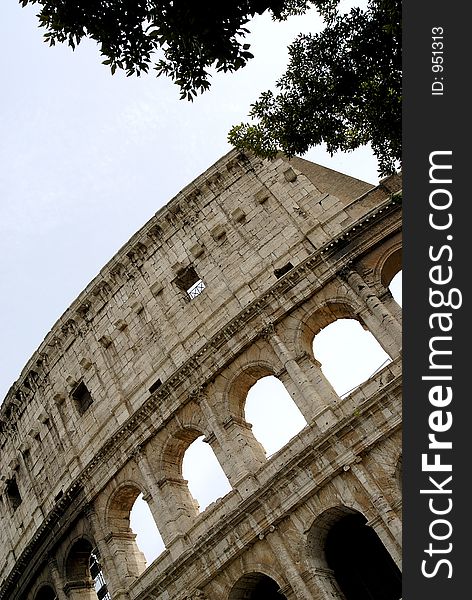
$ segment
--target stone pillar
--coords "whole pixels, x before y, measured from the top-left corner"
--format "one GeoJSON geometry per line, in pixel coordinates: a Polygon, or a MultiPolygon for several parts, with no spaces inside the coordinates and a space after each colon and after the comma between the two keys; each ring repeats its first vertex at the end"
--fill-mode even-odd
{"type": "Polygon", "coordinates": [[[113,557],[114,562],[120,574],[121,582],[126,589],[143,573],[146,568],[146,561],[144,555],[139,549],[136,543],[136,535],[132,531],[126,532],[111,532],[105,537],[110,553],[113,557]]]}
{"type": "MultiPolygon", "coordinates": [[[[61,438],[63,443],[67,448],[74,447],[73,434],[74,429],[72,415],[70,414],[71,409],[67,407],[66,396],[63,394],[58,393],[53,396],[54,405],[56,407],[55,414],[65,434],[61,438]]],[[[53,406],[52,402],[50,406],[53,406]]]]}
{"type": "Polygon", "coordinates": [[[56,559],[52,556],[48,556],[48,562],[49,572],[52,580],[57,598],[57,600],[67,600],[67,596],[64,590],[64,582],[59,572],[59,571],[56,559]]]}
{"type": "Polygon", "coordinates": [[[380,287],[377,294],[381,302],[392,315],[401,326],[402,324],[402,306],[397,303],[390,290],[390,289],[381,286],[376,286],[377,290],[380,287]]]}
{"type": "Polygon", "coordinates": [[[169,519],[167,515],[168,507],[165,506],[162,494],[157,480],[155,477],[146,455],[139,446],[134,452],[134,459],[138,466],[140,472],[143,477],[147,490],[147,494],[143,499],[147,502],[157,527],[166,547],[175,536],[169,531],[167,526],[169,519]]]}
{"type": "Polygon", "coordinates": [[[243,420],[231,417],[222,422],[214,409],[211,405],[205,392],[201,391],[194,395],[194,399],[199,405],[213,433],[204,440],[210,444],[233,489],[239,486],[241,481],[253,478],[253,474],[266,462],[265,452],[262,446],[253,435],[250,426],[243,420]]]}
{"type": "Polygon", "coordinates": [[[368,525],[373,527],[398,566],[401,567],[402,544],[402,524],[395,511],[385,497],[382,491],[363,465],[359,464],[350,465],[351,471],[363,488],[377,513],[378,517],[370,520],[368,525]]]}
{"type": "Polygon", "coordinates": [[[174,561],[188,548],[191,543],[187,535],[189,530],[193,525],[198,514],[198,505],[189,492],[187,481],[182,478],[165,477],[157,482],[157,495],[155,491],[153,497],[149,499],[151,511],[159,510],[158,521],[158,527],[166,548],[174,561]],[[163,507],[158,510],[158,506],[163,507]]]}
{"type": "Polygon", "coordinates": [[[97,595],[94,588],[94,584],[92,579],[85,580],[80,580],[68,582],[64,588],[66,596],[69,600],[97,600],[97,595]]]}
{"type": "Polygon", "coordinates": [[[313,362],[313,370],[318,371],[316,375],[321,384],[318,388],[300,366],[294,356],[277,334],[273,324],[269,324],[264,330],[263,334],[269,342],[281,363],[286,370],[298,392],[294,400],[309,425],[315,423],[321,430],[325,430],[335,422],[336,418],[331,405],[333,400],[338,398],[334,390],[325,379],[318,362],[313,362]]]}
{"type": "MultiPolygon", "coordinates": [[[[294,593],[292,597],[301,600],[313,600],[313,596],[300,574],[299,570],[286,546],[282,536],[275,530],[267,535],[267,540],[277,558],[280,566],[285,573],[285,575],[294,593]]],[[[286,590],[282,588],[283,593],[290,599],[291,594],[287,594],[286,590]]]]}
{"type": "Polygon", "coordinates": [[[301,355],[297,356],[295,360],[310,382],[316,389],[320,397],[323,399],[324,403],[332,406],[339,402],[340,398],[329,381],[323,373],[321,364],[315,357],[303,352],[301,355]]]}
{"type": "MultiPolygon", "coordinates": [[[[28,480],[30,488],[33,494],[36,501],[38,513],[39,511],[44,519],[44,511],[42,507],[43,503],[43,499],[41,496],[40,490],[38,490],[37,483],[31,473],[31,468],[27,464],[25,460],[24,454],[27,450],[31,456],[30,448],[26,448],[23,444],[20,448],[19,458],[19,462],[21,466],[22,473],[25,473],[26,477],[28,480]]],[[[43,462],[44,464],[44,457],[43,462]]]]}
{"type": "Polygon", "coordinates": [[[170,552],[174,560],[188,547],[189,542],[186,536],[188,530],[193,524],[198,512],[198,508],[188,489],[187,482],[182,478],[175,478],[165,477],[158,481],[155,477],[150,464],[144,452],[139,448],[135,451],[134,456],[148,489],[148,495],[144,498],[148,504],[160,533],[165,546],[170,552]]]}
{"type": "Polygon", "coordinates": [[[247,423],[243,420],[235,417],[230,417],[224,423],[224,429],[226,434],[223,448],[228,454],[228,461],[234,460],[234,469],[237,481],[258,470],[266,461],[266,456],[263,447],[252,432],[252,426],[247,423]]]}
{"type": "Polygon", "coordinates": [[[278,594],[282,595],[288,600],[298,600],[298,598],[295,594],[294,590],[290,584],[286,584],[288,585],[281,586],[277,591],[278,594]]]}
{"type": "MultiPolygon", "coordinates": [[[[101,523],[92,505],[88,505],[85,509],[85,516],[89,524],[99,555],[101,568],[102,567],[108,589],[113,600],[128,600],[129,597],[127,593],[126,576],[121,564],[115,562],[116,557],[113,553],[113,544],[109,544],[113,537],[108,535],[104,531],[101,523]]],[[[76,596],[69,596],[74,600],[76,600],[76,596]]],[[[91,597],[96,598],[96,596],[91,597]]]]}
{"type": "Polygon", "coordinates": [[[326,567],[319,567],[314,567],[305,572],[307,581],[310,583],[310,587],[313,591],[312,596],[313,600],[346,600],[335,578],[334,571],[326,567]]]}
{"type": "Polygon", "coordinates": [[[401,352],[402,344],[402,334],[401,325],[364,280],[358,272],[346,266],[340,273],[341,277],[346,281],[354,293],[366,307],[368,311],[361,311],[360,315],[366,325],[392,359],[394,358],[401,352]],[[371,314],[375,319],[370,318],[371,314]]]}

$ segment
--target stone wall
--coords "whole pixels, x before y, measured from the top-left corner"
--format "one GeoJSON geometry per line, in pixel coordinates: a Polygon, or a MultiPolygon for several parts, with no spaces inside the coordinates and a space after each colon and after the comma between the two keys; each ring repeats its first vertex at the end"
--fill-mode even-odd
{"type": "Polygon", "coordinates": [[[325,561],[316,530],[320,522],[325,529],[347,511],[362,513],[398,565],[401,559],[401,492],[398,476],[401,440],[401,312],[386,286],[401,267],[401,181],[394,175],[375,187],[300,159],[264,161],[232,151],[171,200],[121,249],[59,319],[10,390],[0,409],[1,468],[0,473],[0,599],[38,600],[54,589],[59,599],[96,599],[87,568],[90,549],[96,547],[112,599],[243,598],[247,574],[260,573],[274,580],[287,598],[343,598],[325,561]],[[338,398],[313,355],[312,339],[326,324],[343,317],[355,318],[372,333],[393,361],[345,398],[338,398]],[[282,381],[309,425],[268,460],[244,418],[245,394],[256,380],[271,373],[282,381]],[[182,475],[182,457],[189,444],[202,434],[209,443],[228,478],[233,491],[199,514],[182,475]],[[144,493],[167,548],[147,569],[128,525],[129,511],[138,493],[144,493]]]}

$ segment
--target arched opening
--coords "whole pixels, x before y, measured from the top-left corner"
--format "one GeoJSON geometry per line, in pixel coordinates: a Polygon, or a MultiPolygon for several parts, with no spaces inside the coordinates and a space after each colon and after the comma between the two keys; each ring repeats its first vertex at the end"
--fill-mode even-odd
{"type": "Polygon", "coordinates": [[[182,471],[183,477],[187,480],[189,491],[198,504],[200,512],[205,510],[211,503],[224,496],[231,490],[231,486],[225,474],[212,449],[204,440],[204,436],[200,436],[189,445],[184,455],[182,465],[182,471]]]}
{"type": "Polygon", "coordinates": [[[325,547],[325,556],[328,567],[333,570],[337,582],[347,600],[400,600],[402,595],[401,588],[401,573],[392,558],[375,532],[371,527],[367,526],[365,517],[359,513],[353,513],[344,516],[332,525],[326,536],[325,547]]]}
{"type": "Polygon", "coordinates": [[[245,406],[245,420],[252,425],[252,430],[256,438],[262,445],[267,455],[271,455],[281,448],[307,425],[304,417],[281,381],[274,376],[269,375],[262,378],[252,385],[247,394],[245,406]]]}
{"type": "Polygon", "coordinates": [[[240,578],[231,591],[228,600],[287,600],[286,596],[279,591],[280,587],[272,578],[259,572],[246,574],[240,578]]]}
{"type": "Polygon", "coordinates": [[[43,585],[35,596],[35,600],[57,600],[57,596],[54,590],[51,586],[47,585],[44,586],[43,585]]]}
{"type": "Polygon", "coordinates": [[[356,319],[346,318],[339,318],[322,329],[315,337],[313,341],[313,350],[315,358],[320,362],[323,373],[335,390],[338,395],[342,397],[346,395],[376,373],[380,369],[392,360],[370,332],[363,329],[361,325],[356,319]]]}
{"type": "Polygon", "coordinates": [[[136,536],[136,544],[139,549],[144,555],[147,567],[165,550],[165,546],[148,504],[144,499],[141,492],[136,499],[130,511],[130,527],[132,531],[136,536]]]}
{"type": "Polygon", "coordinates": [[[391,282],[396,274],[401,271],[402,267],[402,249],[403,248],[399,247],[391,253],[386,259],[381,266],[381,272],[380,276],[381,282],[384,288],[388,288],[391,282]]]}
{"type": "Polygon", "coordinates": [[[66,566],[67,581],[72,581],[85,579],[91,578],[90,569],[90,559],[93,549],[92,545],[88,540],[81,538],[74,543],[68,555],[66,566]]]}
{"type": "Polygon", "coordinates": [[[394,299],[401,308],[402,306],[402,271],[400,270],[393,278],[389,284],[388,288],[392,295],[394,299]]]}
{"type": "Polygon", "coordinates": [[[140,489],[132,483],[125,483],[114,494],[108,507],[108,524],[113,534],[114,551],[126,557],[126,566],[121,569],[125,578],[135,578],[140,576],[148,565],[162,552],[164,545],[153,517],[140,489]]]}
{"type": "Polygon", "coordinates": [[[97,551],[87,539],[81,538],[74,543],[69,552],[66,562],[66,573],[67,583],[73,586],[74,592],[74,598],[78,600],[111,600],[99,560],[99,556],[97,551]]]}

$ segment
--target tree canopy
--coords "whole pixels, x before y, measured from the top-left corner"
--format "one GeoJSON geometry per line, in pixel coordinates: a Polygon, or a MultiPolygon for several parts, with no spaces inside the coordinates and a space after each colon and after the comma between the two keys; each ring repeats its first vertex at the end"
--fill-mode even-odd
{"type": "Polygon", "coordinates": [[[286,72],[276,85],[278,93],[266,92],[251,106],[250,117],[256,122],[234,126],[229,135],[230,142],[240,148],[249,149],[262,156],[272,156],[280,149],[289,155],[304,154],[309,147],[325,142],[329,152],[352,149],[370,142],[378,160],[381,174],[390,173],[401,158],[401,0],[368,0],[367,10],[353,9],[347,16],[337,13],[338,0],[242,0],[210,3],[191,0],[20,0],[21,5],[36,4],[41,6],[38,16],[40,26],[45,28],[45,40],[51,45],[64,41],[74,49],[84,37],[98,42],[104,65],[109,65],[112,74],[120,68],[128,75],[139,75],[154,67],[157,75],[168,75],[180,89],[181,98],[190,100],[210,87],[211,68],[228,73],[244,67],[253,56],[244,38],[248,32],[246,26],[255,15],[270,11],[274,19],[283,20],[294,14],[303,14],[313,3],[326,20],[326,29],[319,34],[301,36],[289,47],[290,63],[286,72]]]}
{"type": "MultiPolygon", "coordinates": [[[[192,0],[19,0],[22,5],[37,4],[41,6],[38,16],[40,27],[46,28],[45,41],[52,45],[58,42],[66,42],[74,49],[83,38],[90,38],[98,43],[105,64],[109,65],[112,73],[118,68],[124,70],[127,75],[139,75],[147,72],[152,65],[159,75],[163,74],[171,77],[181,90],[181,97],[191,100],[196,94],[209,88],[209,68],[214,67],[218,71],[234,71],[244,66],[253,55],[249,51],[249,45],[243,41],[248,31],[244,26],[256,15],[270,10],[274,19],[283,20],[293,14],[301,14],[307,10],[311,0],[241,0],[229,2],[196,2],[192,0]]],[[[322,5],[330,5],[335,0],[312,0],[322,5]]]]}
{"type": "Polygon", "coordinates": [[[256,123],[246,123],[233,127],[229,135],[230,142],[242,149],[250,149],[260,156],[273,157],[280,149],[290,156],[305,153],[310,147],[323,143],[331,154],[337,151],[350,151],[369,142],[378,160],[380,176],[391,174],[401,163],[401,93],[402,89],[401,24],[401,4],[399,0],[371,0],[365,11],[355,8],[347,15],[333,14],[328,20],[326,28],[317,35],[300,35],[289,48],[290,61],[286,72],[276,85],[278,93],[264,92],[251,108],[250,115],[256,123]]]}

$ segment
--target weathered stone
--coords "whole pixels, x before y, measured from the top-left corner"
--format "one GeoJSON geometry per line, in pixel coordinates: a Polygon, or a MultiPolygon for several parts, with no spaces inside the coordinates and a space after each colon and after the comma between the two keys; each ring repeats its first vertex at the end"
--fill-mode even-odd
{"type": "Polygon", "coordinates": [[[325,555],[323,542],[334,524],[348,515],[362,514],[396,564],[401,562],[401,311],[385,288],[400,266],[401,234],[400,176],[391,177],[375,187],[301,159],[264,161],[232,151],[162,208],[102,270],[48,334],[1,405],[0,524],[0,600],[35,600],[53,589],[58,598],[97,599],[89,569],[90,553],[97,552],[112,600],[235,600],[249,596],[255,585],[274,585],[287,600],[343,598],[325,555]],[[393,361],[343,399],[338,397],[323,374],[311,348],[314,335],[337,318],[357,318],[375,337],[393,361]],[[260,378],[271,373],[281,380],[309,424],[268,460],[243,415],[247,391],[260,378]],[[214,451],[233,489],[200,514],[180,471],[184,450],[201,433],[214,451]],[[167,548],[147,569],[129,526],[129,511],[139,492],[144,494],[167,548]],[[38,370],[38,356],[47,357],[38,370]]]}

